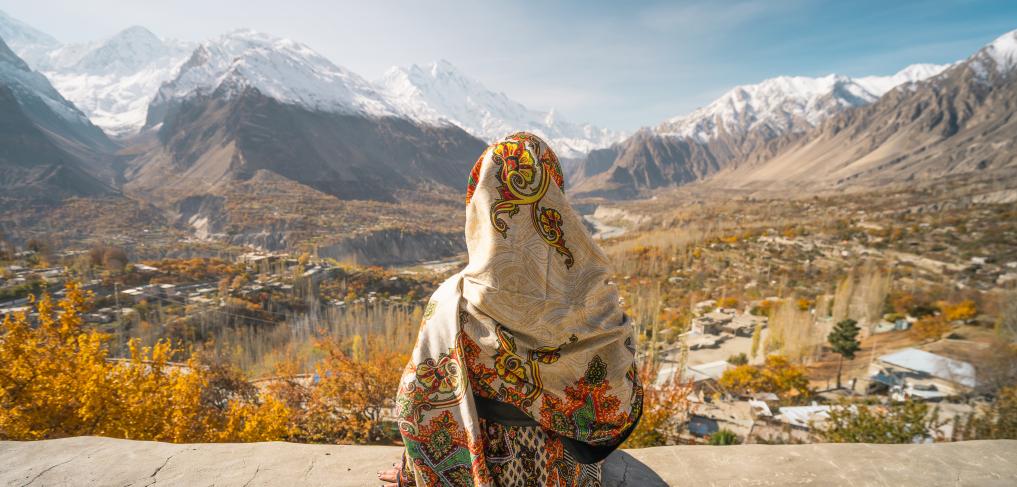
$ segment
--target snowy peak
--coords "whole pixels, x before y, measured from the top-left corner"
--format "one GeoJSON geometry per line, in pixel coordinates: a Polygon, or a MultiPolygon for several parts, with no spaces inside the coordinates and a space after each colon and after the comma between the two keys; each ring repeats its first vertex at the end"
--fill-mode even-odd
{"type": "Polygon", "coordinates": [[[34,56],[40,55],[60,45],[59,41],[47,34],[38,30],[19,20],[9,16],[4,12],[0,10],[0,39],[4,40],[11,50],[18,53],[27,62],[31,63],[34,56]]]}
{"type": "Polygon", "coordinates": [[[179,58],[189,50],[187,45],[175,42],[165,42],[144,27],[135,26],[122,31],[85,52],[72,66],[66,67],[76,71],[97,74],[126,74],[133,73],[168,58],[179,58]]]}
{"type": "Polygon", "coordinates": [[[83,125],[91,125],[86,116],[78,110],[57,91],[43,75],[32,70],[29,65],[11,50],[1,38],[0,40],[0,84],[9,89],[21,105],[27,108],[41,103],[50,111],[66,121],[83,125]]]}
{"type": "Polygon", "coordinates": [[[144,27],[136,26],[126,29],[107,39],[86,43],[62,45],[51,37],[34,29],[15,19],[0,13],[0,31],[15,33],[19,43],[11,45],[12,49],[32,67],[47,77],[54,87],[88,116],[93,123],[111,135],[125,135],[138,130],[144,123],[148,105],[161,84],[172,77],[193,48],[193,44],[171,40],[163,40],[144,27]]]}
{"type": "Polygon", "coordinates": [[[915,64],[889,76],[871,76],[854,79],[846,76],[832,74],[821,77],[781,76],[755,84],[735,87],[710,104],[687,115],[669,119],[655,129],[659,134],[691,138],[700,142],[706,142],[725,135],[743,137],[753,130],[761,130],[772,136],[803,131],[815,126],[830,116],[848,108],[870,104],[893,88],[902,84],[923,80],[940,73],[951,65],[915,64]]]}
{"type": "Polygon", "coordinates": [[[924,80],[937,75],[952,65],[950,64],[940,64],[920,63],[908,66],[893,75],[885,76],[868,76],[853,79],[855,82],[869,92],[877,96],[881,96],[895,87],[924,80]]]}
{"type": "Polygon", "coordinates": [[[1017,30],[1013,30],[1000,36],[970,57],[966,62],[976,73],[980,78],[987,78],[990,71],[1000,75],[1004,75],[1014,70],[1017,65],[1017,30]]]}
{"type": "Polygon", "coordinates": [[[522,130],[531,131],[547,139],[562,157],[578,157],[594,149],[604,147],[620,140],[620,134],[589,125],[575,124],[562,119],[555,111],[543,112],[532,110],[502,93],[490,90],[481,83],[465,75],[449,61],[441,60],[424,66],[414,65],[390,68],[376,84],[381,92],[402,112],[415,119],[428,123],[451,123],[481,139],[493,141],[513,132],[522,130]]]}
{"type": "Polygon", "coordinates": [[[160,87],[156,102],[168,102],[199,94],[208,94],[218,91],[228,96],[246,88],[255,88],[263,94],[281,102],[296,104],[315,110],[346,113],[357,112],[375,116],[395,115],[396,111],[381,97],[367,81],[352,72],[337,66],[307,46],[294,41],[244,29],[231,32],[216,39],[201,44],[181,67],[176,78],[160,87]]]}

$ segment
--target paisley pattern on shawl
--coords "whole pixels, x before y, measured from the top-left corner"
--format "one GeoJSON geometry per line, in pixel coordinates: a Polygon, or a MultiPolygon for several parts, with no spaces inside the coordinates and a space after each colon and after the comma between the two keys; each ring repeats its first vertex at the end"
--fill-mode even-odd
{"type": "Polygon", "coordinates": [[[495,429],[478,418],[474,396],[514,405],[536,421],[544,433],[544,461],[536,464],[549,485],[579,485],[588,473],[563,451],[562,437],[597,446],[617,444],[639,419],[642,407],[642,388],[634,371],[631,326],[620,310],[616,288],[610,282],[607,261],[564,196],[564,180],[555,154],[536,136],[522,133],[511,135],[488,148],[474,166],[468,179],[466,236],[470,262],[465,269],[442,284],[428,303],[415,349],[403,375],[397,397],[399,426],[417,485],[489,486],[508,472],[501,467],[508,459],[487,457],[500,451],[490,435],[495,429]]]}

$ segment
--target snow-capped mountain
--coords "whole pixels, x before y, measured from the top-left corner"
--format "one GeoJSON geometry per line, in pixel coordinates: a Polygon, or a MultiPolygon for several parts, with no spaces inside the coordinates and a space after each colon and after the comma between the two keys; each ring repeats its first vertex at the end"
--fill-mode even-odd
{"type": "Polygon", "coordinates": [[[136,131],[144,124],[149,104],[162,83],[172,78],[193,49],[191,44],[173,40],[163,40],[145,28],[135,26],[122,31],[108,39],[87,44],[62,46],[48,53],[44,58],[37,61],[43,71],[62,94],[71,100],[90,117],[94,123],[112,135],[125,135],[136,131]]]}
{"type": "Polygon", "coordinates": [[[967,64],[981,78],[987,80],[991,78],[990,71],[998,75],[1003,75],[1017,68],[1017,29],[1000,36],[991,43],[981,49],[967,60],[967,64]]]}
{"type": "Polygon", "coordinates": [[[1002,35],[966,59],[925,80],[908,84],[907,89],[892,89],[874,103],[836,115],[799,137],[788,138],[763,148],[712,178],[711,184],[737,188],[832,187],[851,185],[872,186],[906,181],[910,184],[942,177],[981,173],[997,178],[1011,177],[1017,165],[1017,98],[1017,35],[1017,30],[1002,35]]]}
{"type": "Polygon", "coordinates": [[[201,44],[181,67],[176,77],[161,87],[152,104],[154,111],[160,106],[197,95],[241,93],[245,88],[255,88],[262,94],[279,102],[298,105],[313,110],[337,113],[360,113],[372,116],[396,116],[400,113],[387,102],[370,83],[355,73],[336,65],[307,46],[291,40],[249,30],[238,30],[201,44]]]}
{"type": "Polygon", "coordinates": [[[0,176],[0,195],[42,200],[69,195],[88,195],[109,193],[114,174],[111,164],[115,147],[100,129],[89,122],[88,118],[57,92],[42,74],[34,71],[0,39],[0,176]]]}
{"type": "Polygon", "coordinates": [[[62,44],[54,38],[0,12],[0,37],[11,40],[10,47],[34,69],[44,74],[62,95],[71,101],[97,125],[112,135],[125,135],[136,131],[143,125],[149,104],[162,83],[172,78],[194,48],[193,44],[174,40],[163,40],[145,28],[136,26],[126,29],[107,39],[79,44],[62,44]]]}
{"type": "Polygon", "coordinates": [[[691,138],[698,142],[705,142],[725,136],[743,137],[752,132],[760,132],[769,137],[806,130],[844,109],[870,104],[898,85],[922,80],[940,73],[951,65],[915,64],[889,76],[868,76],[855,79],[845,76],[833,74],[821,77],[783,76],[766,80],[757,84],[739,86],[732,89],[713,102],[686,115],[669,119],[654,129],[658,134],[691,138]]]}
{"type": "Polygon", "coordinates": [[[433,123],[451,123],[486,141],[494,141],[514,131],[524,130],[534,132],[548,140],[562,157],[579,157],[594,149],[604,147],[621,140],[623,135],[587,124],[576,124],[563,119],[554,111],[543,112],[530,109],[501,93],[493,92],[477,81],[465,75],[449,62],[442,60],[425,66],[391,67],[376,84],[393,105],[401,111],[418,120],[433,123]]]}
{"type": "Polygon", "coordinates": [[[0,40],[0,82],[10,90],[22,105],[32,106],[41,103],[49,110],[68,122],[79,124],[89,124],[87,116],[80,111],[70,102],[63,97],[49,82],[44,75],[32,70],[28,64],[20,58],[0,40]]]}
{"type": "Polygon", "coordinates": [[[9,48],[34,67],[33,60],[44,55],[54,49],[60,47],[60,42],[51,36],[34,28],[27,24],[0,11],[0,39],[3,39],[9,48]]]}

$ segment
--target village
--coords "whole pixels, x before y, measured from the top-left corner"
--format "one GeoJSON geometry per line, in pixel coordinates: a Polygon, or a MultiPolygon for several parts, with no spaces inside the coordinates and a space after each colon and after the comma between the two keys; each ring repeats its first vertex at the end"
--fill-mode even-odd
{"type": "MultiPolygon", "coordinates": [[[[723,221],[705,221],[696,215],[729,214],[721,210],[679,206],[665,217],[640,218],[638,226],[616,221],[603,246],[616,267],[615,279],[639,340],[639,360],[656,370],[645,386],[662,390],[677,384],[687,387],[669,442],[690,443],[792,443],[820,441],[831,414],[863,404],[888,410],[906,401],[928,404],[926,416],[935,415],[934,430],[915,441],[940,441],[957,437],[956,426],[991,402],[993,378],[984,376],[996,338],[1012,332],[1012,295],[1017,284],[1017,252],[1010,242],[1017,237],[1012,211],[1004,205],[955,209],[935,214],[813,200],[768,204],[743,203],[723,221]],[[857,327],[855,351],[848,358],[831,350],[830,335],[845,320],[857,327]],[[791,386],[759,386],[758,377],[788,375],[791,386]]],[[[343,263],[307,252],[293,253],[234,248],[207,257],[136,259],[120,248],[107,246],[57,251],[27,247],[7,250],[0,265],[0,316],[33,311],[29,296],[47,292],[59,299],[65,280],[75,279],[91,294],[91,307],[85,317],[88,325],[115,337],[113,355],[124,355],[130,338],[150,345],[166,338],[186,348],[208,348],[245,372],[260,389],[272,384],[279,353],[296,354],[309,372],[317,356],[310,346],[319,337],[383,336],[391,348],[411,348],[426,301],[438,284],[463,264],[464,256],[424,264],[382,268],[343,263]]],[[[304,371],[300,380],[313,384],[315,375],[304,371]]]]}

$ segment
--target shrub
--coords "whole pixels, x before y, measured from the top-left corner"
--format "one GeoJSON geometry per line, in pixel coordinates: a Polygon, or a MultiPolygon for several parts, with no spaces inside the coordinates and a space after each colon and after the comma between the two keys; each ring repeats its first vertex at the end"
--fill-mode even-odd
{"type": "Polygon", "coordinates": [[[743,365],[747,365],[749,361],[748,356],[743,352],[736,354],[734,354],[728,357],[727,362],[733,365],[739,366],[743,365]]]}
{"type": "Polygon", "coordinates": [[[88,435],[175,442],[236,441],[260,441],[284,439],[288,434],[287,418],[291,415],[284,405],[270,398],[260,399],[237,388],[236,373],[210,369],[194,356],[185,364],[171,363],[176,351],[166,340],[149,347],[141,347],[137,340],[129,342],[130,358],[123,360],[110,360],[107,335],[83,328],[82,314],[86,309],[87,296],[75,282],[66,285],[66,296],[55,304],[48,295],[43,295],[35,305],[39,322],[35,327],[30,325],[25,313],[7,315],[0,329],[0,439],[29,440],[88,435]]]}
{"type": "Polygon", "coordinates": [[[722,446],[735,445],[739,443],[737,435],[733,432],[727,429],[720,429],[708,437],[708,444],[714,446],[722,446]]]}
{"type": "Polygon", "coordinates": [[[938,411],[930,411],[927,404],[915,401],[908,401],[887,406],[850,405],[844,402],[830,410],[828,421],[818,434],[823,441],[838,443],[913,443],[923,441],[933,436],[942,423],[938,418],[938,411]]]}

